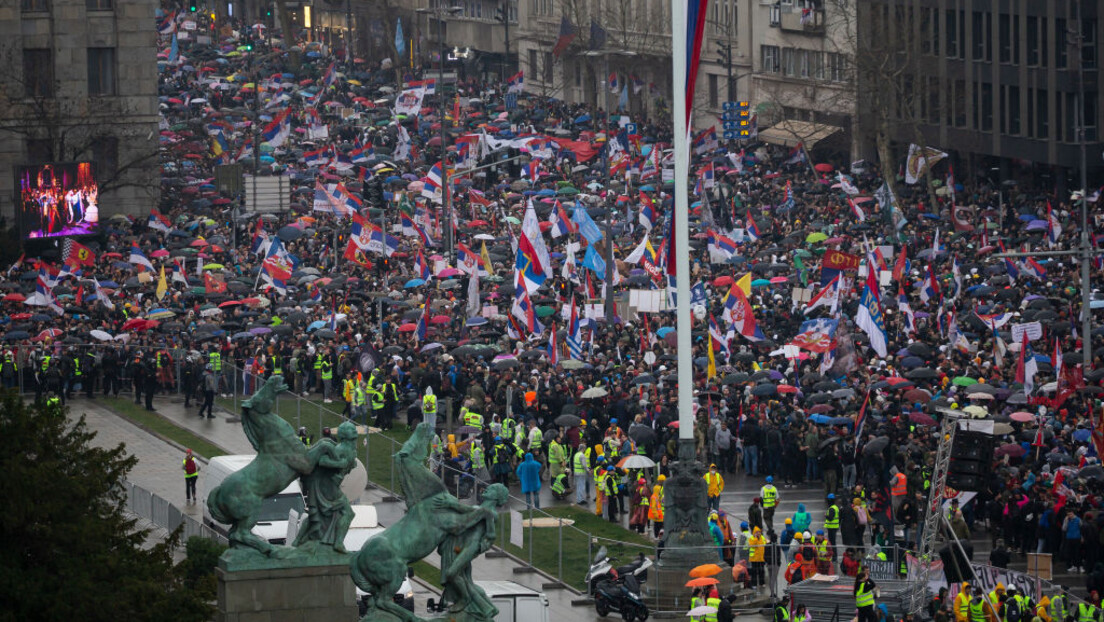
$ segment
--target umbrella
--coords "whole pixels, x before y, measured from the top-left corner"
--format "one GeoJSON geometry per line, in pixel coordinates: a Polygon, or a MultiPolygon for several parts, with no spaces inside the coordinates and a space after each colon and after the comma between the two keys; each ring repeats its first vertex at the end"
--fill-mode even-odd
{"type": "Polygon", "coordinates": [[[635,378],[632,382],[633,386],[647,385],[656,383],[655,377],[650,374],[641,374],[635,378]]]}
{"type": "Polygon", "coordinates": [[[718,564],[705,564],[696,567],[690,570],[689,575],[693,578],[711,577],[721,573],[723,570],[718,564]]]}
{"type": "Polygon", "coordinates": [[[777,392],[777,388],[775,385],[768,383],[764,383],[754,387],[751,392],[753,396],[764,397],[775,395],[777,392]]]}
{"type": "Polygon", "coordinates": [[[689,580],[686,584],[686,587],[702,587],[715,585],[719,583],[718,579],[710,577],[700,577],[689,580]]]}
{"type": "Polygon", "coordinates": [[[113,339],[113,336],[105,331],[97,329],[92,331],[88,334],[94,338],[101,341],[109,341],[113,339]]]}
{"type": "Polygon", "coordinates": [[[638,445],[647,445],[654,442],[656,438],[655,432],[649,427],[643,425],[630,427],[628,434],[638,445]]]}
{"type": "Polygon", "coordinates": [[[964,376],[958,376],[953,379],[952,382],[954,385],[961,386],[969,386],[977,384],[977,380],[964,376]]]}
{"type": "Polygon", "coordinates": [[[555,420],[556,425],[567,428],[577,426],[581,424],[581,418],[572,414],[563,414],[558,417],[555,420]]]}
{"type": "Polygon", "coordinates": [[[629,469],[643,469],[655,467],[655,462],[646,456],[637,454],[633,454],[623,459],[617,464],[618,468],[629,469]]]}
{"type": "Polygon", "coordinates": [[[913,380],[924,379],[933,379],[939,376],[935,370],[925,367],[918,368],[906,373],[905,376],[909,379],[913,380]]]}
{"type": "Polygon", "coordinates": [[[1035,416],[1030,413],[1023,411],[1019,411],[1013,413],[1009,416],[1012,421],[1023,422],[1029,422],[1033,420],[1035,416]]]}
{"type": "Polygon", "coordinates": [[[922,425],[935,425],[935,420],[930,415],[919,412],[914,412],[909,414],[909,418],[910,422],[922,425]]]}
{"type": "Polygon", "coordinates": [[[976,405],[971,405],[964,408],[963,411],[968,414],[975,418],[983,418],[988,415],[988,411],[986,408],[976,405]]]}
{"type": "Polygon", "coordinates": [[[873,454],[883,450],[889,445],[889,438],[885,436],[881,436],[874,439],[865,445],[863,449],[863,454],[873,454]]]}
{"type": "Polygon", "coordinates": [[[998,447],[994,453],[995,456],[1001,457],[1007,455],[1011,457],[1021,457],[1027,452],[1020,444],[1014,443],[1009,443],[998,447]]]}
{"type": "Polygon", "coordinates": [[[696,618],[717,613],[718,608],[706,605],[702,605],[692,609],[685,614],[686,617],[696,618]]]}
{"type": "Polygon", "coordinates": [[[600,387],[593,387],[584,391],[581,397],[585,399],[592,399],[604,397],[608,395],[607,389],[600,387]]]}
{"type": "Polygon", "coordinates": [[[1104,468],[1099,465],[1091,465],[1081,469],[1077,475],[1079,478],[1089,480],[1097,480],[1104,479],[1104,468]]]}

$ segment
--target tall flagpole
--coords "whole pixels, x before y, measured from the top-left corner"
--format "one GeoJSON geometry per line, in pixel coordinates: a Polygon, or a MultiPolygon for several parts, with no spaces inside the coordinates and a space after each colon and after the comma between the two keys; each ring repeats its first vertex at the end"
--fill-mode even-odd
{"type": "Polygon", "coordinates": [[[674,223],[677,300],[676,317],[677,334],[679,439],[681,445],[694,439],[693,392],[693,374],[691,331],[689,247],[688,249],[688,206],[689,141],[687,124],[686,95],[687,71],[687,8],[685,0],[672,0],[672,59],[673,93],[674,161],[674,223]]]}

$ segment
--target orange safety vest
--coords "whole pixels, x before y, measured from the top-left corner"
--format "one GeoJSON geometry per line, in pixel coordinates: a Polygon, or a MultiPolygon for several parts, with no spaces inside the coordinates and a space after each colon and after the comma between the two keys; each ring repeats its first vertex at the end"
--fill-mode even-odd
{"type": "Polygon", "coordinates": [[[648,512],[648,518],[653,521],[660,522],[664,521],[664,513],[662,500],[658,494],[654,493],[650,496],[650,500],[648,512]]]}
{"type": "Polygon", "coordinates": [[[898,472],[894,477],[893,484],[891,490],[891,495],[896,497],[899,496],[903,496],[907,494],[907,483],[906,476],[902,473],[898,472]]]}

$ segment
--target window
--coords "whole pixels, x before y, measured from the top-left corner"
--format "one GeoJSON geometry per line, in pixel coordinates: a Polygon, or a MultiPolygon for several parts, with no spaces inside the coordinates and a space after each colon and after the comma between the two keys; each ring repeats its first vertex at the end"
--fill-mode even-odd
{"type": "Polygon", "coordinates": [[[544,62],[543,67],[544,71],[543,80],[546,84],[551,84],[553,81],[554,58],[551,52],[544,52],[544,62]]]}
{"type": "Polygon", "coordinates": [[[761,55],[762,71],[769,73],[780,73],[780,52],[778,46],[763,45],[761,48],[761,55]]]}
{"type": "Polygon", "coordinates": [[[52,162],[57,159],[53,157],[52,144],[49,139],[27,139],[26,143],[27,157],[30,164],[42,164],[52,162]]]}
{"type": "Polygon", "coordinates": [[[810,52],[806,50],[797,50],[798,71],[800,76],[804,78],[808,78],[811,77],[810,56],[810,52]]]}
{"type": "Polygon", "coordinates": [[[529,73],[536,77],[539,73],[537,51],[536,49],[528,49],[528,57],[529,73]]]}
{"type": "Polygon", "coordinates": [[[113,9],[113,0],[86,0],[86,10],[109,10],[113,9]]]}
{"type": "Polygon", "coordinates": [[[1049,54],[1049,39],[1048,20],[1045,16],[1040,19],[1040,48],[1041,52],[1040,65],[1044,67],[1048,66],[1049,54]]]}
{"type": "Polygon", "coordinates": [[[1084,113],[1085,141],[1092,142],[1097,140],[1097,111],[1098,93],[1094,91],[1086,91],[1085,96],[1084,113]]]}
{"type": "Polygon", "coordinates": [[[1027,96],[1026,100],[1027,108],[1027,118],[1026,122],[1027,134],[1030,137],[1035,137],[1036,122],[1035,101],[1035,89],[1029,87],[1026,92],[1027,96]]]}
{"type": "Polygon", "coordinates": [[[582,64],[577,61],[574,65],[574,81],[576,87],[582,87],[582,64]]]}
{"type": "Polygon", "coordinates": [[[973,60],[981,60],[992,61],[991,33],[991,13],[975,11],[972,15],[973,60]]]}
{"type": "Polygon", "coordinates": [[[708,88],[709,108],[717,108],[719,99],[718,76],[714,74],[708,74],[708,88]]]}
{"type": "Polygon", "coordinates": [[[1084,69],[1094,69],[1097,67],[1096,36],[1096,29],[1097,23],[1095,19],[1083,19],[1082,24],[1081,57],[1084,69]]]}
{"type": "Polygon", "coordinates": [[[1022,128],[1020,90],[1019,86],[1008,86],[1008,105],[1007,109],[1008,123],[1008,133],[1012,135],[1022,135],[1022,128]]]}
{"type": "Polygon", "coordinates": [[[939,79],[935,77],[927,77],[928,84],[927,89],[928,93],[927,100],[928,110],[925,117],[930,123],[935,124],[940,123],[941,116],[940,111],[940,95],[942,90],[940,84],[939,79]]]}
{"type": "Polygon", "coordinates": [[[52,54],[50,49],[36,49],[23,49],[23,65],[24,89],[26,97],[53,97],[55,88],[52,54]]]}
{"type": "Polygon", "coordinates": [[[945,35],[946,46],[945,51],[945,55],[950,58],[955,58],[959,57],[961,52],[960,43],[960,31],[958,24],[957,13],[953,10],[947,10],[945,13],[946,22],[945,35]]]}
{"type": "Polygon", "coordinates": [[[95,165],[95,171],[98,181],[102,182],[111,178],[116,174],[118,167],[118,139],[114,136],[99,136],[92,143],[92,158],[95,165]]]}
{"type": "Polygon", "coordinates": [[[795,52],[794,48],[783,48],[781,51],[781,64],[782,74],[786,76],[795,76],[795,52]]]}
{"type": "Polygon", "coordinates": [[[769,8],[769,26],[776,27],[780,26],[781,18],[781,10],[780,6],[776,3],[769,8]]]}
{"type": "Polygon", "coordinates": [[[835,82],[847,82],[847,77],[846,59],[843,54],[837,53],[828,53],[827,60],[828,80],[835,82]]]}
{"type": "Polygon", "coordinates": [[[1068,57],[1069,35],[1067,31],[1067,20],[1060,18],[1055,19],[1056,65],[1057,68],[1066,68],[1068,65],[1068,57]]]}
{"type": "Polygon", "coordinates": [[[825,78],[824,55],[819,52],[809,52],[812,68],[812,77],[817,80],[824,80],[825,78]]]}
{"type": "Polygon", "coordinates": [[[88,79],[88,92],[90,96],[107,96],[114,95],[116,90],[115,61],[115,48],[88,48],[87,53],[88,79]]]}
{"type": "Polygon", "coordinates": [[[979,130],[990,133],[993,129],[993,110],[994,102],[993,85],[990,83],[982,83],[980,86],[980,99],[979,103],[980,121],[981,119],[979,130]]]}
{"type": "Polygon", "coordinates": [[[1038,66],[1040,57],[1039,50],[1039,43],[1038,17],[1029,15],[1026,19],[1026,31],[1027,47],[1026,64],[1029,66],[1038,66]]]}
{"type": "MultiPolygon", "coordinates": [[[[924,54],[930,54],[934,45],[938,50],[938,35],[933,36],[922,36],[928,34],[932,29],[932,9],[925,7],[920,9],[921,21],[920,29],[922,34],[921,39],[921,52],[924,54]]],[[[937,33],[937,26],[935,30],[937,33]]]]}
{"type": "Polygon", "coordinates": [[[1007,116],[1008,94],[1007,86],[1003,85],[999,87],[999,132],[1002,134],[1006,134],[1008,130],[1007,116]]]}
{"type": "Polygon", "coordinates": [[[1019,15],[1014,15],[1012,22],[1012,53],[1011,62],[1018,65],[1021,61],[1021,19],[1019,15]]]}
{"type": "Polygon", "coordinates": [[[967,112],[967,96],[966,81],[957,79],[954,83],[954,89],[952,95],[952,99],[953,117],[953,126],[961,128],[966,126],[967,112]]]}
{"type": "Polygon", "coordinates": [[[49,11],[48,0],[21,0],[21,10],[24,12],[45,12],[49,11]]]}
{"type": "Polygon", "coordinates": [[[1042,89],[1036,90],[1036,127],[1035,138],[1045,139],[1049,137],[1049,120],[1048,91],[1042,89]]]}
{"type": "Polygon", "coordinates": [[[1000,14],[998,22],[999,24],[999,58],[1001,63],[1010,63],[1012,59],[1011,28],[1011,16],[1008,14],[1000,14]]]}

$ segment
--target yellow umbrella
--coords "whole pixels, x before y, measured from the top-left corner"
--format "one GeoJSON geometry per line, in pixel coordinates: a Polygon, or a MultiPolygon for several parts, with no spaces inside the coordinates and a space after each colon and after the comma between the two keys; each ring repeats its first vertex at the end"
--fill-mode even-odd
{"type": "Polygon", "coordinates": [[[346,83],[351,84],[356,86],[360,86],[363,84],[359,81],[354,79],[350,79],[346,81],[348,82],[346,83]]]}
{"type": "Polygon", "coordinates": [[[211,263],[203,266],[203,270],[220,270],[224,269],[224,265],[217,263],[211,263]]]}

